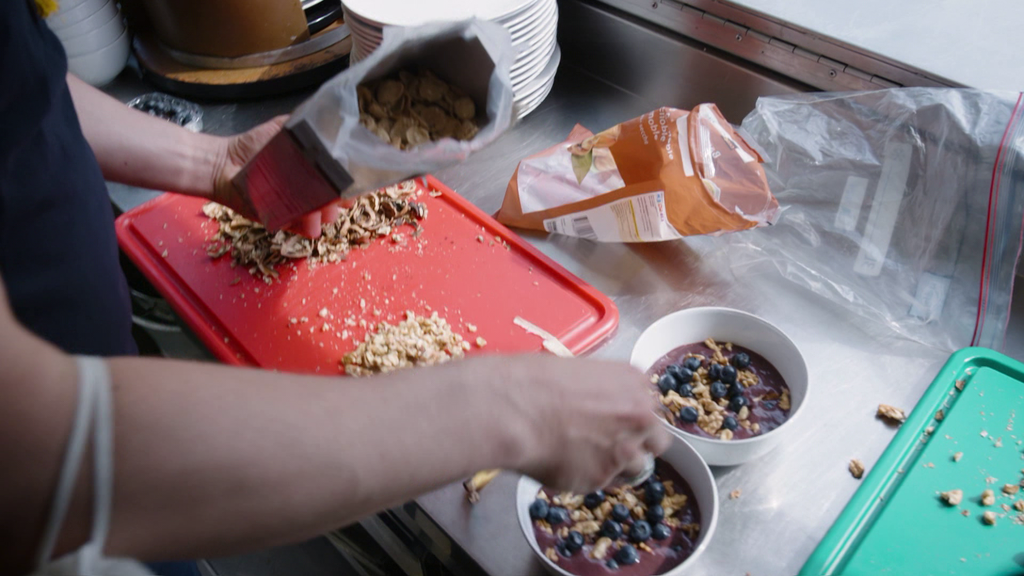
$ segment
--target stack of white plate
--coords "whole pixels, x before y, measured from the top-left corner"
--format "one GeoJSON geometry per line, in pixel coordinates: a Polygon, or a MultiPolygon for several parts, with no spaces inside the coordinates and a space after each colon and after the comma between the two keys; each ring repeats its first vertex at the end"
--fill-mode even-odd
{"type": "Polygon", "coordinates": [[[110,82],[124,68],[130,53],[130,38],[114,0],[60,0],[58,10],[46,19],[47,24],[60,40],[66,52],[69,71],[90,84],[98,86],[110,82]]]}
{"type": "Polygon", "coordinates": [[[556,0],[448,0],[444,2],[425,2],[421,0],[345,0],[343,4],[345,19],[352,34],[353,42],[350,60],[353,64],[363,59],[381,44],[384,26],[413,26],[433,22],[456,21],[475,17],[500,23],[509,30],[517,56],[511,70],[511,78],[515,96],[516,108],[520,118],[537,108],[550,91],[561,56],[556,40],[558,9],[556,0]]]}

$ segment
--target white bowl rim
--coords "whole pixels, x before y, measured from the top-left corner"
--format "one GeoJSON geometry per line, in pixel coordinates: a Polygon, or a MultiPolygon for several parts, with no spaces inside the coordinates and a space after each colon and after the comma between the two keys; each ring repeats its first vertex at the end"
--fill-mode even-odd
{"type": "MultiPolygon", "coordinates": [[[[733,308],[713,306],[704,306],[677,310],[663,316],[645,328],[637,339],[637,344],[645,333],[657,324],[675,316],[692,311],[706,311],[717,313],[735,314],[763,324],[783,339],[796,350],[801,362],[803,370],[806,376],[807,382],[800,405],[792,411],[788,418],[777,427],[758,435],[743,439],[729,440],[724,440],[696,435],[685,431],[675,425],[662,420],[665,425],[681,439],[693,438],[702,441],[728,446],[742,445],[756,443],[762,439],[776,432],[792,422],[801,413],[808,400],[810,391],[809,380],[809,373],[805,359],[801,351],[787,334],[770,322],[754,314],[733,308]]],[[[636,342],[634,346],[634,354],[636,347],[636,342]]]]}
{"type": "MultiPolygon", "coordinates": [[[[124,31],[114,40],[110,44],[89,52],[72,57],[68,57],[68,61],[91,57],[102,51],[110,49],[121,42],[123,38],[127,36],[129,31],[128,31],[127,26],[124,31]]],[[[130,50],[130,42],[128,45],[130,50]]]]}
{"type": "MultiPolygon", "coordinates": [[[[709,544],[717,528],[718,518],[720,507],[720,500],[716,481],[707,462],[691,445],[684,441],[679,441],[672,445],[689,452],[700,464],[701,478],[707,481],[711,487],[711,502],[712,508],[709,521],[705,519],[705,512],[701,509],[701,521],[702,529],[699,543],[687,558],[662,575],[682,569],[703,552],[709,544]]],[[[525,475],[521,475],[516,485],[516,497],[517,519],[528,545],[534,552],[549,568],[553,568],[560,574],[567,576],[577,576],[562,568],[545,556],[536,543],[536,536],[531,540],[530,535],[526,534],[527,526],[533,527],[532,521],[526,523],[522,522],[524,511],[519,505],[518,498],[519,489],[524,481],[539,482],[525,475]]],[[[684,477],[687,483],[692,486],[691,479],[684,477]]],[[[684,476],[680,471],[675,470],[679,475],[684,476]]]]}

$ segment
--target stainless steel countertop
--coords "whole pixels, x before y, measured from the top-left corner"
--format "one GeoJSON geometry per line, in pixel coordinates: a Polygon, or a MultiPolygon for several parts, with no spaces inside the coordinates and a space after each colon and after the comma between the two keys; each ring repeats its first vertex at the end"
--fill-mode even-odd
{"type": "MultiPolygon", "coordinates": [[[[709,305],[729,306],[756,313],[785,330],[802,349],[810,367],[811,390],[807,404],[786,445],[759,460],[737,467],[713,469],[722,498],[718,530],[705,553],[696,561],[690,574],[794,575],[859,485],[846,470],[849,458],[859,458],[870,468],[896,432],[873,417],[879,402],[911,409],[949,353],[901,340],[873,338],[851,326],[843,312],[770,278],[735,277],[729,268],[724,239],[701,237],[648,245],[603,244],[563,237],[523,234],[533,245],[616,301],[621,317],[617,332],[592,354],[596,357],[627,360],[639,332],[658,318],[677,309],[709,305]],[[742,489],[742,497],[731,501],[726,495],[734,489],[742,489]]],[[[730,120],[738,123],[758,95],[790,92],[801,88],[753,70],[678,38],[647,41],[670,43],[673,49],[659,55],[660,66],[680,79],[674,87],[656,74],[656,101],[637,95],[636,86],[617,87],[594,75],[594,63],[587,63],[587,73],[565,58],[553,93],[542,106],[493,145],[461,165],[441,171],[436,176],[487,212],[496,211],[518,159],[562,140],[577,122],[598,130],[664,105],[691,107],[701,101],[727,101],[730,120]]],[[[436,490],[395,512],[435,554],[460,573],[532,575],[543,573],[519,529],[514,506],[515,475],[505,473],[485,489],[481,503],[470,507],[459,483],[436,490]]],[[[222,134],[238,132],[292,108],[303,96],[230,104],[203,103],[207,131],[222,134]]],[[[106,90],[125,101],[151,89],[128,71],[106,90]]],[[[112,196],[123,210],[150,197],[125,187],[112,186],[112,196]]],[[[1021,339],[1012,335],[1013,356],[1021,357],[1021,339]]],[[[632,42],[622,41],[622,51],[643,50],[632,42]]],[[[623,35],[644,33],[642,27],[631,26],[623,35]]],[[[566,54],[572,54],[571,39],[562,39],[566,54]]],[[[1024,322],[1017,313],[1010,325],[1019,328],[1024,322]]]]}

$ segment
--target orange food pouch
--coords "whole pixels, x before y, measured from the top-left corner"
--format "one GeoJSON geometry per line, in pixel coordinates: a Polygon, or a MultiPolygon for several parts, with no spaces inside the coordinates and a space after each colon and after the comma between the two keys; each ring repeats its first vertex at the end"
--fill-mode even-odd
{"type": "Polygon", "coordinates": [[[566,141],[521,161],[509,183],[497,220],[511,226],[540,230],[608,242],[641,242],[669,240],[689,235],[712,234],[742,230],[774,222],[780,207],[768,187],[761,157],[734,129],[713,104],[702,104],[689,111],[663,107],[594,135],[578,124],[566,141]]]}

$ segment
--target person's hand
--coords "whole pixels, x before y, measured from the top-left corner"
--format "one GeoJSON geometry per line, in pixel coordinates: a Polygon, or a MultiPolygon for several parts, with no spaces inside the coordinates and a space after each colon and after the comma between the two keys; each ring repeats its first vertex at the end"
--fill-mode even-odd
{"type": "Polygon", "coordinates": [[[656,406],[648,389],[649,383],[642,373],[625,364],[583,359],[565,359],[537,355],[517,358],[493,357],[489,361],[497,364],[487,379],[498,388],[504,410],[514,410],[524,417],[526,430],[513,430],[528,441],[515,468],[547,485],[559,489],[586,492],[607,486],[614,478],[624,472],[640,470],[645,453],[660,454],[669,447],[670,436],[654,412],[656,406]]]}
{"type": "MultiPolygon", "coordinates": [[[[255,219],[255,212],[246,194],[232,183],[232,179],[257,152],[281,130],[288,116],[279,116],[269,121],[241,134],[223,139],[214,178],[212,200],[226,206],[251,219],[255,219]]],[[[320,237],[321,232],[321,223],[333,221],[339,216],[339,202],[333,202],[319,210],[311,212],[288,226],[287,230],[312,238],[320,237]]]]}

